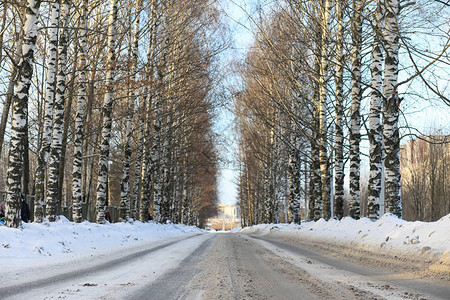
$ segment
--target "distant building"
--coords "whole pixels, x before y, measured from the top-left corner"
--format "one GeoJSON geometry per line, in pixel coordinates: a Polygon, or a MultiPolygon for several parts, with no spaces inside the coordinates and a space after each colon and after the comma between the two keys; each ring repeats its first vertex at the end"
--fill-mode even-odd
{"type": "Polygon", "coordinates": [[[450,185],[448,180],[450,172],[450,136],[436,135],[426,137],[422,136],[417,139],[407,141],[405,145],[401,146],[400,156],[403,217],[406,220],[413,221],[417,220],[426,221],[435,221],[450,212],[450,185]]]}
{"type": "Polygon", "coordinates": [[[433,144],[446,143],[445,147],[446,151],[450,150],[450,137],[448,136],[433,135],[428,137],[423,136],[417,139],[412,139],[407,141],[405,145],[400,146],[400,154],[401,162],[402,166],[407,167],[422,163],[427,160],[429,156],[430,150],[432,148],[433,144]]]}
{"type": "Polygon", "coordinates": [[[228,205],[222,204],[218,204],[218,211],[217,216],[208,219],[206,223],[206,229],[225,230],[230,230],[237,227],[241,227],[240,211],[239,207],[235,206],[228,205]]]}

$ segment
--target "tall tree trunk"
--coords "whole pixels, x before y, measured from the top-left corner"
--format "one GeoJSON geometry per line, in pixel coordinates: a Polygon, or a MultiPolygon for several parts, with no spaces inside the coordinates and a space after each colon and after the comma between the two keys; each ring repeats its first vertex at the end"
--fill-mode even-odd
{"type": "Polygon", "coordinates": [[[130,75],[131,90],[129,90],[129,95],[128,113],[126,123],[123,170],[121,185],[121,191],[120,214],[119,219],[122,221],[126,221],[131,217],[130,196],[130,164],[132,151],[131,147],[132,131],[132,125],[134,106],[138,96],[137,86],[136,82],[138,55],[138,46],[140,30],[139,27],[140,19],[140,15],[142,8],[142,0],[137,0],[135,21],[134,24],[133,40],[130,49],[131,64],[130,75]]]}
{"type": "Polygon", "coordinates": [[[28,111],[28,100],[34,63],[33,63],[37,32],[36,28],[37,22],[37,17],[41,1],[28,0],[25,12],[23,30],[24,32],[21,58],[17,67],[18,73],[17,82],[14,89],[11,130],[9,154],[9,162],[7,174],[7,196],[5,208],[6,226],[11,227],[19,227],[21,220],[20,214],[21,204],[20,198],[21,186],[21,177],[23,170],[23,164],[24,146],[27,123],[28,111]]]}
{"type": "Polygon", "coordinates": [[[44,108],[44,114],[43,133],[41,147],[38,153],[38,164],[36,172],[35,189],[34,216],[35,222],[42,222],[43,217],[44,215],[43,208],[45,196],[45,185],[46,181],[47,165],[50,153],[50,149],[52,141],[53,115],[53,106],[54,106],[57,64],[58,33],[60,13],[60,0],[55,0],[52,4],[52,9],[49,33],[48,56],[48,67],[46,83],[46,92],[44,108]]]}
{"type": "MultiPolygon", "coordinates": [[[[161,189],[161,203],[160,207],[161,215],[161,220],[159,221],[166,222],[170,217],[170,203],[171,199],[169,197],[168,192],[170,189],[171,184],[170,171],[170,162],[172,130],[172,101],[171,96],[165,96],[168,98],[163,99],[165,108],[163,115],[167,115],[162,122],[163,127],[161,131],[162,133],[161,138],[162,146],[160,160],[160,168],[156,172],[156,177],[160,172],[160,181],[159,185],[161,189]]],[[[166,75],[165,78],[167,78],[169,82],[164,85],[168,87],[166,95],[172,94],[171,80],[172,82],[171,76],[166,75]]],[[[173,74],[171,67],[168,71],[168,74],[173,74]]]]}
{"type": "MultiPolygon", "coordinates": [[[[291,148],[289,158],[289,217],[289,222],[293,223],[300,224],[300,189],[301,191],[300,184],[300,142],[295,122],[292,122],[291,129],[291,148]]],[[[296,109],[293,109],[293,111],[296,115],[296,109]]]]}
{"type": "Polygon", "coordinates": [[[335,112],[336,116],[335,125],[335,144],[334,148],[335,154],[335,182],[334,205],[334,217],[341,219],[344,215],[344,158],[343,154],[344,146],[343,125],[344,113],[343,105],[344,97],[344,60],[344,26],[343,22],[345,0],[337,0],[336,3],[337,28],[336,47],[336,68],[335,83],[336,87],[335,106],[335,112]]]}
{"type": "Polygon", "coordinates": [[[370,168],[368,192],[368,217],[373,220],[378,219],[379,215],[382,173],[382,158],[383,130],[381,120],[381,107],[383,99],[382,91],[383,77],[382,79],[383,65],[383,56],[382,51],[383,47],[382,34],[382,30],[384,26],[384,18],[385,10],[383,0],[378,0],[376,10],[374,14],[374,40],[372,52],[372,59],[371,74],[372,78],[371,85],[371,94],[369,120],[369,138],[370,146],[369,150],[370,158],[370,168]]]}
{"type": "Polygon", "coordinates": [[[315,143],[316,142],[311,142],[311,167],[310,198],[309,206],[310,220],[318,221],[322,216],[322,187],[323,189],[322,179],[320,171],[319,148],[315,143]]]}
{"type": "Polygon", "coordinates": [[[151,152],[151,165],[154,184],[153,205],[153,217],[155,221],[160,222],[162,217],[161,213],[162,193],[162,180],[160,164],[161,164],[161,133],[162,129],[161,102],[160,95],[155,96],[155,117],[153,130],[153,140],[151,152]]]}
{"type": "Polygon", "coordinates": [[[319,71],[318,87],[319,93],[319,118],[320,122],[319,129],[319,156],[322,185],[322,193],[321,197],[322,203],[322,217],[327,220],[331,218],[331,188],[329,164],[327,146],[327,119],[326,121],[327,107],[326,87],[328,68],[328,57],[327,53],[328,45],[328,36],[329,18],[331,7],[331,0],[324,0],[321,24],[321,41],[319,71]]]}
{"type": "MultiPolygon", "coordinates": [[[[99,129],[91,138],[89,132],[89,126],[85,126],[83,130],[85,139],[83,147],[83,152],[86,157],[85,163],[85,167],[83,171],[82,182],[85,182],[84,187],[82,184],[82,201],[86,204],[88,211],[87,220],[92,221],[96,218],[91,212],[95,210],[95,202],[91,201],[91,197],[93,184],[93,173],[95,162],[95,158],[94,149],[89,145],[94,144],[98,144],[100,139],[101,132],[99,129]]],[[[94,60],[94,65],[92,70],[90,73],[90,77],[87,81],[88,92],[87,93],[87,101],[85,107],[86,113],[85,124],[92,124],[93,120],[93,106],[95,95],[95,87],[97,72],[96,73],[97,60],[94,60]]]]}
{"type": "Polygon", "coordinates": [[[61,20],[62,28],[59,41],[58,52],[58,73],[56,77],[56,90],[53,111],[53,125],[52,140],[49,161],[49,167],[48,184],[46,198],[46,216],[49,221],[55,221],[56,217],[56,206],[58,201],[62,201],[58,197],[58,191],[59,171],[62,148],[63,129],[64,117],[65,96],[66,84],[66,72],[68,41],[68,32],[67,28],[69,19],[70,2],[67,0],[63,0],[61,7],[61,16],[63,16],[63,20],[61,20]]]}
{"type": "MultiPolygon", "coordinates": [[[[145,140],[145,130],[146,126],[142,122],[140,125],[138,146],[137,149],[137,154],[135,166],[135,173],[133,189],[133,195],[131,203],[131,217],[134,219],[138,218],[139,212],[139,206],[141,201],[142,183],[143,179],[141,177],[143,170],[143,156],[145,140]]],[[[147,96],[145,95],[141,96],[142,101],[141,108],[141,120],[145,120],[147,105],[146,106],[147,96]]],[[[144,93],[145,91],[148,89],[144,89],[144,93]]]]}
{"type": "Polygon", "coordinates": [[[398,125],[400,101],[397,88],[398,79],[399,51],[399,29],[398,25],[399,13],[399,0],[385,0],[386,13],[384,34],[385,50],[385,61],[383,87],[384,100],[383,105],[383,131],[385,150],[385,213],[391,213],[401,218],[402,212],[401,200],[400,179],[401,180],[399,155],[400,149],[400,142],[398,125]]]}
{"type": "Polygon", "coordinates": [[[75,123],[74,146],[72,180],[72,203],[73,207],[72,212],[72,218],[74,222],[80,223],[82,220],[82,149],[84,137],[85,110],[87,83],[87,73],[88,69],[87,60],[88,49],[87,38],[87,28],[88,0],[83,0],[81,4],[81,13],[79,19],[80,33],[79,58],[78,56],[80,70],[78,76],[78,93],[76,110],[75,123]]]}
{"type": "Polygon", "coordinates": [[[108,27],[108,55],[107,62],[108,68],[106,74],[106,92],[103,103],[102,112],[102,118],[103,118],[100,155],[98,165],[98,179],[97,186],[96,209],[97,209],[96,220],[98,224],[105,224],[105,213],[107,202],[107,190],[108,168],[110,149],[110,145],[112,122],[112,106],[114,98],[114,89],[116,57],[116,37],[117,9],[116,0],[110,0],[108,27]]]}
{"type": "MultiPolygon", "coordinates": [[[[61,210],[62,206],[64,180],[65,176],[67,145],[68,143],[70,119],[72,114],[72,106],[74,97],[75,89],[75,83],[76,73],[78,61],[78,45],[76,44],[74,48],[74,61],[71,74],[71,79],[69,80],[68,93],[67,99],[65,102],[64,122],[62,140],[62,145],[60,163],[59,168],[58,191],[58,199],[62,199],[58,203],[58,210],[61,210]]],[[[67,200],[72,197],[68,196],[66,191],[65,201],[67,206],[67,200]]],[[[66,190],[69,190],[70,188],[66,184],[66,190]]],[[[75,34],[75,40],[77,40],[77,34],[75,34]]]]}
{"type": "MultiPolygon", "coordinates": [[[[281,130],[277,127],[277,132],[275,136],[275,143],[273,151],[276,158],[273,161],[273,167],[272,167],[274,171],[273,175],[274,201],[274,216],[272,221],[275,223],[280,223],[281,211],[281,190],[283,189],[282,184],[281,166],[280,166],[283,160],[283,157],[281,153],[281,143],[280,139],[281,134],[281,130]]],[[[281,124],[281,117],[280,119],[281,114],[278,112],[276,115],[276,120],[277,124],[281,124]]]]}
{"type": "MultiPolygon", "coordinates": [[[[155,159],[153,150],[155,146],[154,143],[155,138],[153,135],[153,144],[149,141],[151,141],[150,135],[152,124],[155,130],[157,116],[157,106],[159,99],[159,95],[154,95],[155,91],[153,86],[155,83],[154,77],[155,59],[155,51],[156,43],[155,43],[157,24],[156,13],[156,0],[152,0],[150,4],[150,19],[151,17],[147,54],[147,63],[146,68],[147,80],[149,88],[146,87],[144,95],[146,99],[147,110],[146,115],[147,122],[145,124],[142,160],[143,158],[141,180],[142,185],[140,198],[139,215],[139,219],[144,222],[148,220],[150,204],[150,199],[152,196],[152,189],[154,184],[154,173],[155,167],[152,161],[155,159]],[[155,108],[154,114],[155,118],[153,121],[151,114],[153,108],[155,108]],[[153,103],[153,99],[157,99],[155,103],[153,103]]],[[[153,207],[154,212],[153,219],[159,218],[159,211],[155,215],[155,208],[156,204],[154,202],[153,207]]],[[[153,192],[153,197],[155,200],[155,197],[153,192]]]]}
{"type": "Polygon", "coordinates": [[[350,190],[349,213],[352,218],[357,219],[360,217],[360,154],[359,150],[361,137],[360,130],[361,125],[360,106],[362,97],[361,76],[361,55],[362,33],[362,19],[363,5],[362,0],[353,0],[353,7],[352,30],[352,41],[353,45],[352,54],[352,88],[351,92],[352,96],[351,117],[350,140],[350,190]]]}
{"type": "MultiPolygon", "coordinates": [[[[188,220],[188,213],[189,207],[187,187],[188,183],[188,176],[187,172],[188,166],[188,153],[187,151],[183,154],[182,163],[182,182],[183,186],[182,195],[182,200],[181,223],[183,224],[187,224],[188,220]]],[[[183,144],[186,145],[187,143],[187,139],[186,132],[183,133],[183,144]]],[[[184,132],[186,127],[183,127],[184,132]]]]}

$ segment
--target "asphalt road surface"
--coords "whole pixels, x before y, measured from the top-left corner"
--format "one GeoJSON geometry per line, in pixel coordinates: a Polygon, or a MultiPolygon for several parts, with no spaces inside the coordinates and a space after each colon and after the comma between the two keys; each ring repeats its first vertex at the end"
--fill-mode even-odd
{"type": "Polygon", "coordinates": [[[439,278],[427,277],[424,268],[414,262],[385,257],[370,257],[366,254],[325,244],[317,244],[294,241],[278,236],[250,236],[237,233],[204,233],[169,240],[123,253],[119,252],[85,261],[79,261],[69,265],[57,265],[20,272],[0,280],[0,299],[11,299],[418,299],[450,299],[450,282],[445,274],[439,278]]]}

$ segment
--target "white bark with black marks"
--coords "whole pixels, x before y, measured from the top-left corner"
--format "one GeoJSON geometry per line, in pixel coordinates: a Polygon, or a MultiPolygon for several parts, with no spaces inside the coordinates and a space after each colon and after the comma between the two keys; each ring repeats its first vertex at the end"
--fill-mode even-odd
{"type": "Polygon", "coordinates": [[[114,89],[116,61],[116,44],[117,32],[116,28],[117,18],[117,7],[116,0],[110,0],[109,16],[108,23],[108,53],[107,62],[108,68],[106,74],[106,92],[103,103],[102,112],[102,120],[103,118],[100,150],[100,154],[98,166],[98,175],[97,192],[96,207],[97,211],[96,220],[98,224],[105,224],[105,212],[107,204],[107,185],[110,145],[112,121],[112,106],[114,98],[114,89]]]}
{"type": "Polygon", "coordinates": [[[14,90],[10,139],[6,188],[7,196],[5,203],[5,212],[6,226],[16,228],[20,226],[21,220],[20,212],[21,206],[21,201],[20,197],[21,189],[21,179],[22,179],[25,136],[26,132],[28,112],[28,104],[29,90],[33,73],[34,61],[34,54],[36,42],[37,29],[36,31],[37,19],[41,0],[28,0],[24,18],[23,33],[23,39],[21,57],[17,67],[17,79],[14,90]]]}
{"type": "Polygon", "coordinates": [[[66,82],[67,59],[68,39],[68,31],[67,27],[69,19],[70,9],[71,4],[69,0],[64,0],[61,4],[61,8],[60,12],[61,16],[60,27],[62,27],[59,39],[58,50],[58,70],[56,78],[56,90],[53,111],[53,124],[52,141],[49,160],[48,183],[46,197],[46,218],[52,222],[56,220],[56,209],[57,203],[61,199],[57,199],[58,195],[58,189],[59,171],[62,148],[63,131],[66,82]]]}
{"type": "MultiPolygon", "coordinates": [[[[297,224],[300,224],[301,220],[300,219],[300,160],[300,138],[298,135],[297,128],[294,122],[292,122],[291,130],[291,146],[289,158],[289,222],[297,224]]],[[[296,111],[294,109],[294,114],[296,111]]]]}
{"type": "Polygon", "coordinates": [[[335,169],[335,182],[334,205],[334,217],[340,219],[344,217],[344,137],[343,129],[344,111],[344,43],[344,9],[345,1],[341,0],[337,0],[336,3],[337,28],[336,45],[336,66],[335,83],[336,87],[335,104],[335,113],[336,117],[335,122],[335,169]]]}
{"type": "Polygon", "coordinates": [[[384,21],[385,9],[383,0],[378,0],[376,10],[373,15],[373,21],[374,41],[372,50],[371,81],[371,94],[369,120],[369,134],[368,134],[370,145],[369,151],[370,161],[370,169],[368,191],[368,217],[373,220],[378,219],[379,213],[382,178],[382,158],[383,136],[383,127],[381,121],[381,110],[383,98],[382,90],[383,80],[383,47],[382,32],[384,25],[384,21]]]}
{"type": "MultiPolygon", "coordinates": [[[[139,208],[139,219],[144,222],[148,220],[151,196],[154,183],[154,172],[155,168],[152,162],[154,157],[152,152],[153,150],[154,144],[150,143],[152,137],[150,136],[151,128],[155,124],[156,120],[150,121],[150,114],[156,106],[153,102],[154,98],[158,102],[158,95],[154,95],[154,89],[150,86],[148,89],[147,86],[144,90],[145,103],[147,107],[145,120],[146,120],[143,138],[141,177],[141,188],[139,208]]],[[[155,50],[156,44],[155,42],[157,25],[156,14],[156,1],[152,0],[150,6],[150,27],[147,51],[146,76],[146,81],[150,83],[155,83],[154,77],[155,59],[155,50]]],[[[154,214],[152,219],[156,220],[154,214]]]]}
{"type": "Polygon", "coordinates": [[[318,86],[319,118],[320,122],[319,129],[319,153],[320,169],[322,184],[321,194],[322,217],[327,220],[331,218],[331,188],[329,164],[327,146],[327,98],[326,94],[327,88],[327,81],[326,79],[328,71],[328,56],[329,30],[328,32],[329,24],[329,19],[331,7],[331,0],[324,0],[321,22],[321,45],[320,56],[318,86]]]}
{"type": "Polygon", "coordinates": [[[353,1],[352,34],[352,86],[351,93],[352,97],[350,135],[350,171],[349,175],[350,187],[349,216],[355,219],[360,218],[360,144],[361,136],[360,132],[361,128],[361,121],[360,108],[362,97],[361,55],[362,39],[362,22],[363,4],[362,0],[355,0],[353,1]]]}
{"type": "Polygon", "coordinates": [[[398,126],[400,101],[397,90],[399,66],[399,4],[399,0],[385,0],[386,13],[384,35],[385,61],[383,87],[384,100],[383,103],[383,131],[385,150],[385,157],[384,161],[385,171],[385,213],[391,213],[401,218],[402,213],[400,181],[401,177],[400,172],[400,163],[399,159],[400,147],[399,129],[398,126]]]}
{"type": "Polygon", "coordinates": [[[138,98],[138,93],[136,81],[138,57],[138,46],[140,30],[139,26],[140,20],[140,15],[142,8],[142,0],[137,0],[136,11],[133,34],[133,39],[130,51],[131,63],[131,67],[129,71],[130,83],[131,88],[128,95],[129,99],[128,109],[128,113],[126,121],[126,127],[125,138],[124,153],[123,172],[121,184],[121,191],[120,212],[119,219],[122,221],[126,221],[131,217],[130,194],[130,165],[132,150],[131,146],[132,134],[132,123],[135,104],[138,98]]]}
{"type": "Polygon", "coordinates": [[[53,116],[53,110],[55,95],[55,85],[57,58],[58,46],[58,34],[60,11],[60,0],[55,0],[52,4],[52,8],[50,26],[48,30],[49,37],[48,50],[48,66],[46,82],[46,90],[44,108],[44,116],[42,140],[40,149],[38,155],[38,164],[36,172],[35,189],[34,216],[34,222],[42,222],[44,215],[43,208],[45,196],[45,181],[47,166],[52,140],[53,116]]]}
{"type": "Polygon", "coordinates": [[[80,24],[80,31],[79,64],[80,70],[78,76],[78,94],[76,110],[75,125],[74,150],[73,159],[72,182],[72,201],[73,205],[72,216],[73,221],[78,223],[82,221],[82,156],[84,136],[84,126],[85,106],[87,94],[87,73],[88,69],[87,60],[88,49],[87,38],[87,28],[88,0],[83,0],[82,3],[79,26],[80,24]]]}

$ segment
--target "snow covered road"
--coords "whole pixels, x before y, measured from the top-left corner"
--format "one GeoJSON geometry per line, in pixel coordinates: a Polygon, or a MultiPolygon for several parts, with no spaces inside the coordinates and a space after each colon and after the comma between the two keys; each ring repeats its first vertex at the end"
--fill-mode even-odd
{"type": "Polygon", "coordinates": [[[186,235],[146,244],[133,249],[111,252],[106,255],[97,255],[89,259],[80,259],[63,263],[19,269],[11,273],[3,274],[0,283],[0,298],[5,299],[100,299],[106,298],[111,299],[124,299],[130,290],[136,290],[155,280],[164,273],[180,265],[184,258],[192,253],[206,240],[210,239],[212,235],[202,234],[189,234],[186,235]]]}
{"type": "Polygon", "coordinates": [[[117,251],[95,256],[88,260],[84,259],[53,265],[19,269],[2,277],[0,284],[0,298],[5,299],[270,299],[447,299],[450,294],[450,285],[444,280],[433,281],[414,278],[408,268],[420,272],[420,265],[397,267],[387,264],[379,264],[378,268],[374,268],[376,259],[355,259],[358,255],[346,257],[344,250],[310,243],[303,244],[279,235],[247,235],[239,233],[219,233],[191,233],[176,237],[141,245],[125,251],[117,251]]]}
{"type": "MultiPolygon", "coordinates": [[[[404,273],[404,268],[393,268],[387,265],[380,264],[381,268],[372,268],[369,264],[370,259],[360,260],[358,264],[350,261],[344,257],[334,257],[334,252],[329,249],[319,248],[309,244],[307,246],[274,236],[253,236],[241,234],[223,233],[217,233],[208,250],[203,252],[203,257],[197,265],[197,274],[186,284],[185,291],[196,291],[198,296],[202,290],[202,299],[447,299],[450,294],[450,285],[445,281],[434,282],[430,280],[414,279],[404,273]]],[[[160,289],[167,285],[166,290],[170,290],[171,282],[176,282],[177,273],[174,272],[153,286],[154,289],[160,289]]],[[[419,271],[422,266],[414,265],[413,269],[419,271]]],[[[147,299],[164,299],[164,297],[156,298],[151,297],[147,299]]],[[[168,299],[178,299],[176,296],[168,299]]]]}

